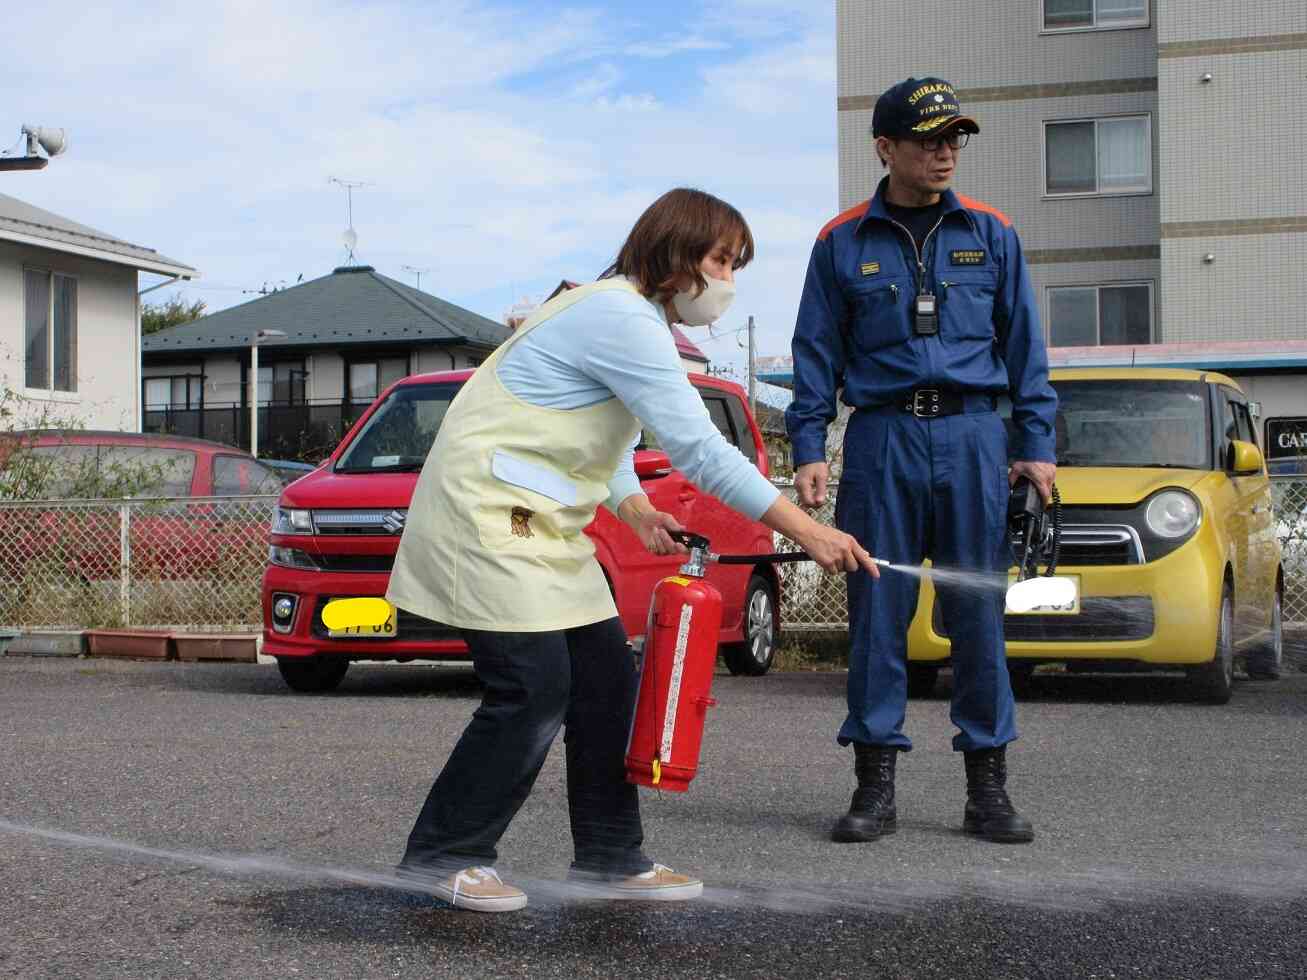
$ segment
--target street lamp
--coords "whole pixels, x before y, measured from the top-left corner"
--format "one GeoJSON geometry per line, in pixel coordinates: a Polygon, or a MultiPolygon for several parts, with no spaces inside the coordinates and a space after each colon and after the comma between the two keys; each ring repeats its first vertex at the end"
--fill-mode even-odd
{"type": "Polygon", "coordinates": [[[258,348],[260,343],[270,340],[284,338],[288,335],[283,331],[275,329],[260,329],[254,335],[251,342],[250,407],[250,454],[257,459],[258,453],[258,348]]]}

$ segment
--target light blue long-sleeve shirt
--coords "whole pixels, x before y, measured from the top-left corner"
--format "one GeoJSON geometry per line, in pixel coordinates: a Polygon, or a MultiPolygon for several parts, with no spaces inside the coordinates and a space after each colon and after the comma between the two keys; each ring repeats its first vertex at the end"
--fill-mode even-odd
{"type": "MultiPolygon", "coordinates": [[[[699,394],[688,380],[662,309],[640,295],[623,290],[603,290],[595,293],[543,322],[509,350],[497,368],[498,378],[513,395],[533,405],[556,409],[578,409],[616,397],[654,434],[674,466],[694,484],[755,520],[771,506],[780,492],[716,429],[699,394]]],[[[623,499],[643,491],[633,469],[634,442],[624,455],[610,483],[606,506],[614,512],[623,499]]]]}

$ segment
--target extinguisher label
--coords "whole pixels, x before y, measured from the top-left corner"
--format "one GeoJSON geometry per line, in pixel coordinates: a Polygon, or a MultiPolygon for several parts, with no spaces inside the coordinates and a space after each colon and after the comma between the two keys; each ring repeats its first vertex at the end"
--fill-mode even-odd
{"type": "Polygon", "coordinates": [[[678,706],[691,621],[693,614],[693,607],[687,604],[682,607],[679,623],[669,687],[659,758],[665,762],[670,762],[674,737],[678,706]]]}

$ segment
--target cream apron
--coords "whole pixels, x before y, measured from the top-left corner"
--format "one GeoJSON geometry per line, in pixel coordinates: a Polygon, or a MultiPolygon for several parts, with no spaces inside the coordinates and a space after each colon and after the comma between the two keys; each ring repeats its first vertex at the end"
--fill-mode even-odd
{"type": "Polygon", "coordinates": [[[583,532],[609,494],[607,484],[641,426],[617,397],[579,409],[563,410],[532,406],[510,393],[499,380],[496,367],[511,348],[540,324],[598,291],[636,288],[624,279],[609,279],[567,291],[542,307],[484,362],[451,403],[416,485],[385,598],[395,605],[435,621],[459,627],[506,632],[561,630],[602,621],[618,615],[591,540],[583,532]]]}

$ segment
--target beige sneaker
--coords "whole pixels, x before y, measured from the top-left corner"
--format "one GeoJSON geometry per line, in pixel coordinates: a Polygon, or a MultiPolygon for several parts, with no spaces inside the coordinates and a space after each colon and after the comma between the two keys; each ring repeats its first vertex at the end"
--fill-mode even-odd
{"type": "Polygon", "coordinates": [[[436,879],[431,882],[431,890],[438,897],[459,908],[482,912],[506,912],[519,910],[527,906],[527,895],[519,889],[504,883],[493,868],[476,866],[464,869],[445,879],[436,879]]]}
{"type": "Polygon", "coordinates": [[[703,881],[677,872],[660,864],[656,864],[648,871],[627,877],[605,880],[592,880],[581,877],[573,878],[580,886],[587,897],[621,900],[660,901],[681,901],[701,897],[703,889],[703,881]]]}

